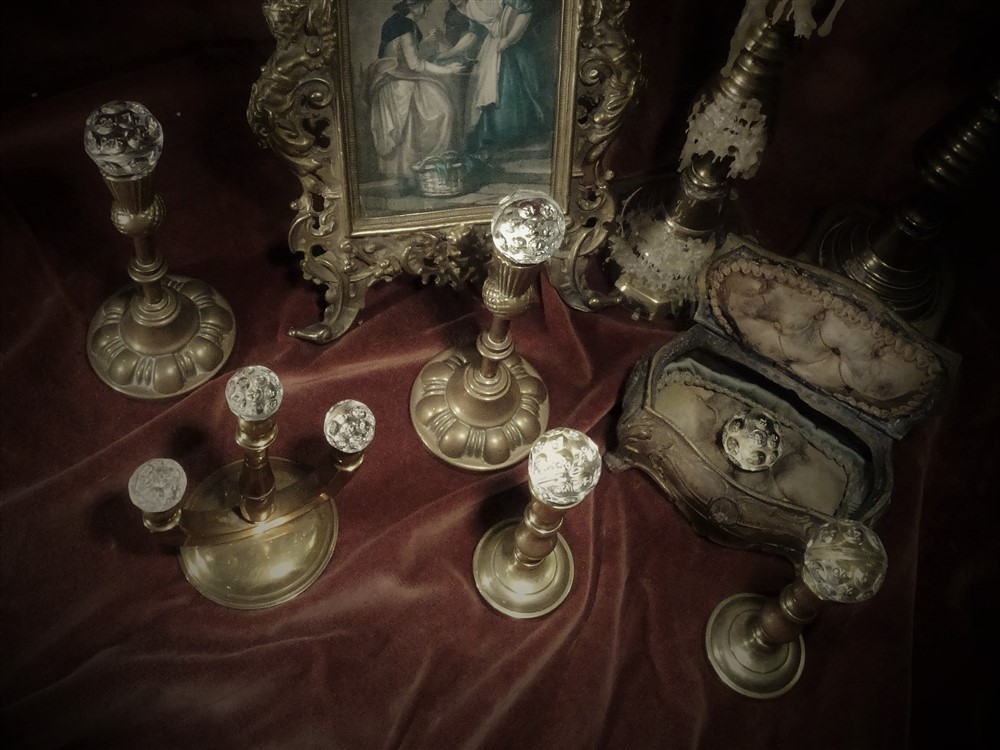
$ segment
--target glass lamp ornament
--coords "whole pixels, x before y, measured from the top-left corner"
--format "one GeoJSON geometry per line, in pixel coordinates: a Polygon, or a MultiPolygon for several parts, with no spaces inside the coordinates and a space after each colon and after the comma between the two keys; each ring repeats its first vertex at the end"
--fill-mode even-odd
{"type": "Polygon", "coordinates": [[[732,235],[751,236],[755,233],[734,191],[737,179],[748,180],[756,174],[772,130],[781,75],[794,49],[794,38],[828,34],[842,0],[837,0],[820,25],[813,16],[817,0],[748,0],[732,38],[729,59],[720,72],[712,78],[693,107],[676,177],[640,188],[623,203],[617,230],[609,236],[609,263],[614,273],[617,295],[636,317],[654,319],[691,315],[697,296],[697,276],[706,261],[732,235]]]}
{"type": "Polygon", "coordinates": [[[565,235],[565,218],[557,203],[545,193],[522,190],[506,197],[499,205],[490,224],[495,249],[482,294],[484,306],[492,313],[491,325],[480,333],[475,347],[450,348],[434,358],[422,369],[411,390],[410,412],[413,425],[427,448],[435,455],[452,465],[471,470],[499,469],[521,461],[547,424],[549,405],[547,389],[534,367],[515,353],[510,321],[528,308],[535,297],[533,286],[543,263],[559,248],[565,235]]]}
{"type": "Polygon", "coordinates": [[[954,287],[953,274],[938,246],[944,229],[963,203],[987,189],[994,176],[1000,150],[1000,80],[993,81],[986,91],[961,106],[927,131],[917,142],[912,156],[922,184],[891,210],[857,203],[835,206],[825,211],[804,242],[798,256],[836,272],[867,288],[923,334],[934,337],[939,329],[954,287]]]}
{"type": "Polygon", "coordinates": [[[473,574],[477,589],[491,607],[513,618],[535,618],[551,612],[565,600],[572,586],[574,575],[573,557],[565,539],[558,533],[566,511],[582,502],[596,486],[601,472],[601,456],[595,443],[583,433],[566,427],[546,431],[532,446],[528,457],[529,490],[532,498],[521,519],[507,519],[490,528],[477,545],[473,558],[473,574]]]}
{"type": "Polygon", "coordinates": [[[87,335],[88,360],[99,377],[112,388],[131,397],[146,399],[166,398],[192,390],[214,376],[228,359],[235,339],[235,322],[230,306],[212,287],[201,281],[166,274],[167,267],[152,240],[165,212],[163,200],[153,190],[153,175],[163,147],[163,129],[147,108],[137,102],[112,101],[96,109],[87,119],[84,134],[84,149],[97,166],[113,197],[111,220],[117,231],[133,239],[134,254],[129,264],[129,275],[135,283],[108,298],[95,314],[87,335]]]}
{"type": "Polygon", "coordinates": [[[129,483],[130,498],[142,512],[146,528],[164,534],[163,541],[180,546],[180,563],[185,576],[200,593],[221,605],[242,609],[258,609],[278,605],[297,596],[316,580],[331,559],[338,533],[338,519],[334,498],[363,463],[364,452],[374,437],[375,419],[368,407],[354,399],[337,402],[324,416],[323,431],[331,450],[329,458],[314,470],[267,454],[278,433],[274,418],[283,397],[283,389],[276,375],[266,367],[252,366],[237,370],[226,386],[226,401],[238,421],[236,443],[244,450],[244,459],[218,469],[183,500],[186,481],[182,467],[170,459],[153,459],[138,468],[129,483]]]}
{"type": "Polygon", "coordinates": [[[887,562],[885,549],[876,534],[860,522],[838,520],[817,525],[809,537],[797,578],[785,587],[779,597],[770,599],[752,594],[739,594],[726,599],[716,607],[707,624],[705,641],[708,658],[719,678],[733,690],[749,697],[765,699],[782,695],[796,684],[804,669],[804,642],[801,635],[802,628],[815,618],[823,602],[860,603],[874,597],[884,580],[887,562]]]}

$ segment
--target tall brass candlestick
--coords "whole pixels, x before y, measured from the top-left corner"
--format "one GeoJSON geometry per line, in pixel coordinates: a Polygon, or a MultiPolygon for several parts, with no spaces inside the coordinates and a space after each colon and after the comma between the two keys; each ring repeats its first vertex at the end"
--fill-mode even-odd
{"type": "Polygon", "coordinates": [[[147,399],[171,397],[191,390],[213,377],[228,359],[235,339],[235,322],[229,304],[210,286],[200,281],[166,274],[166,264],[152,241],[164,215],[164,203],[152,188],[154,170],[164,145],[162,126],[143,105],[133,102],[114,101],[97,108],[87,119],[84,138],[85,150],[98,167],[114,199],[110,215],[117,230],[133,239],[134,255],[129,264],[129,274],[136,285],[123,289],[105,301],[93,318],[87,337],[88,358],[96,374],[110,387],[132,397],[147,399]]]}
{"type": "Polygon", "coordinates": [[[526,310],[533,300],[533,286],[542,265],[561,245],[565,232],[565,219],[557,204],[546,194],[534,191],[523,191],[504,198],[494,215],[491,227],[495,250],[483,291],[483,305],[493,314],[491,325],[480,333],[475,347],[450,348],[434,358],[422,369],[411,390],[410,414],[414,426],[428,450],[452,465],[471,470],[499,469],[522,460],[539,434],[544,430],[548,419],[548,393],[535,368],[515,353],[510,328],[511,320],[526,310]]]}

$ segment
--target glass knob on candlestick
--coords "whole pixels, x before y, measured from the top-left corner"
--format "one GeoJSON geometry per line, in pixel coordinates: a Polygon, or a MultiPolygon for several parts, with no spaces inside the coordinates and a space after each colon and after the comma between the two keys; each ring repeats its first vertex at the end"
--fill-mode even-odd
{"type": "Polygon", "coordinates": [[[562,603],[570,591],[574,576],[573,556],[565,540],[558,532],[566,511],[582,502],[595,488],[601,473],[601,456],[595,443],[583,433],[567,428],[548,430],[531,447],[528,462],[530,501],[521,519],[508,519],[489,529],[477,545],[473,559],[473,574],[479,592],[493,608],[513,618],[533,618],[549,613],[562,603]]]}
{"type": "Polygon", "coordinates": [[[154,459],[138,469],[130,482],[130,496],[143,513],[144,523],[153,532],[172,532],[161,537],[177,541],[183,573],[201,594],[225,606],[246,609],[270,607],[292,599],[314,582],[331,559],[338,532],[338,518],[334,499],[355,474],[374,435],[375,418],[365,404],[351,400],[338,402],[326,412],[322,430],[331,446],[331,457],[312,469],[282,458],[271,457],[268,452],[278,433],[274,418],[283,399],[283,388],[276,374],[264,366],[249,366],[235,372],[226,385],[226,402],[238,420],[236,443],[243,449],[244,459],[219,468],[182,501],[185,483],[183,470],[170,459],[154,459]]]}
{"type": "Polygon", "coordinates": [[[235,339],[235,322],[229,305],[211,286],[196,280],[166,274],[166,264],[152,241],[164,215],[164,202],[153,190],[154,171],[163,149],[163,128],[145,106],[134,102],[112,101],[93,111],[86,121],[84,140],[85,153],[94,161],[113,196],[111,220],[117,230],[133,239],[134,254],[129,264],[129,275],[135,283],[106,299],[92,320],[87,339],[88,358],[95,372],[107,385],[129,396],[145,399],[164,398],[190,391],[214,376],[227,360],[235,339]]]}
{"type": "Polygon", "coordinates": [[[533,300],[532,288],[544,262],[558,249],[565,236],[565,217],[560,208],[548,195],[535,191],[521,191],[504,198],[494,214],[491,227],[495,251],[482,292],[484,306],[493,314],[491,326],[480,333],[475,347],[456,347],[440,353],[424,367],[412,386],[410,407],[411,419],[423,443],[435,455],[453,465],[472,470],[500,469],[522,460],[548,422],[548,391],[535,369],[515,352],[510,330],[511,320],[526,310],[533,300]]]}
{"type": "Polygon", "coordinates": [[[884,580],[887,558],[882,543],[870,529],[855,521],[840,519],[819,525],[811,532],[798,576],[774,599],[751,594],[739,594],[722,601],[711,615],[706,630],[706,647],[709,660],[721,680],[735,691],[753,698],[770,698],[785,694],[798,680],[804,667],[804,641],[801,635],[802,628],[815,618],[823,602],[856,603],[868,600],[876,593],[884,580]]]}

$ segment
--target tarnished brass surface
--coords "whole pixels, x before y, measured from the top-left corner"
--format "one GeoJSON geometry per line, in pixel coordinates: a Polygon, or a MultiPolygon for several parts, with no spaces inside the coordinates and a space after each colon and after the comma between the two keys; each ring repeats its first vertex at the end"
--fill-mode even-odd
{"type": "Polygon", "coordinates": [[[242,609],[256,609],[274,606],[294,598],[312,584],[325,568],[333,553],[338,531],[337,511],[329,495],[317,493],[316,481],[309,481],[310,470],[283,459],[270,458],[280,506],[269,521],[256,524],[247,523],[239,514],[240,498],[239,477],[243,469],[242,460],[221,468],[203,482],[185,502],[181,522],[183,526],[190,511],[191,531],[204,533],[204,537],[194,536],[180,548],[180,565],[187,579],[206,597],[225,606],[242,609]],[[232,530],[220,534],[220,527],[232,530]]]}
{"type": "MultiPolygon", "coordinates": [[[[303,193],[293,205],[296,212],[289,234],[290,249],[299,254],[304,277],[326,288],[323,321],[290,330],[288,334],[317,343],[328,343],[344,333],[364,306],[368,287],[409,272],[427,283],[460,287],[480,279],[490,254],[486,224],[490,210],[476,207],[454,210],[422,223],[415,216],[393,217],[385,226],[360,231],[352,224],[345,144],[347,138],[345,117],[339,102],[352,71],[342,69],[343,7],[342,0],[269,0],[263,7],[277,46],[251,92],[247,118],[259,140],[286,161],[302,183],[303,193]]],[[[586,264],[603,243],[618,206],[608,184],[613,175],[602,161],[640,82],[638,56],[624,26],[629,0],[563,0],[559,91],[573,91],[572,96],[559,97],[551,192],[571,220],[564,247],[548,264],[550,278],[567,304],[578,309],[590,309],[615,302],[588,288],[582,277],[586,264]]]]}
{"type": "Polygon", "coordinates": [[[210,286],[203,282],[166,274],[166,264],[154,245],[152,237],[162,221],[164,210],[163,201],[153,191],[151,173],[143,177],[128,179],[103,176],[113,196],[112,222],[120,232],[132,238],[135,253],[129,265],[129,274],[135,284],[116,293],[102,304],[92,320],[87,337],[88,359],[99,378],[117,391],[136,398],[149,399],[172,397],[192,390],[213,377],[227,360],[235,341],[235,320],[229,304],[210,286]]]}

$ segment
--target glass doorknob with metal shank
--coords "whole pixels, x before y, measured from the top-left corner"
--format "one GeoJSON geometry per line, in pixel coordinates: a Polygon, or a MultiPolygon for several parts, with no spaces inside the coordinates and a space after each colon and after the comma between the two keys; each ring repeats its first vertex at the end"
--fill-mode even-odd
{"type": "Polygon", "coordinates": [[[374,437],[375,419],[367,405],[351,399],[336,403],[325,414],[323,431],[331,450],[326,460],[313,469],[267,454],[278,433],[274,418],[283,397],[283,387],[275,374],[266,367],[254,366],[239,369],[227,382],[226,401],[238,420],[236,442],[243,450],[243,459],[220,468],[185,498],[186,478],[182,467],[171,459],[156,458],[141,465],[130,478],[129,493],[134,505],[142,512],[144,525],[168,544],[178,546],[182,572],[201,594],[224,606],[251,610],[274,606],[296,597],[317,579],[331,558],[339,531],[335,499],[363,463],[364,452],[374,437]]]}

